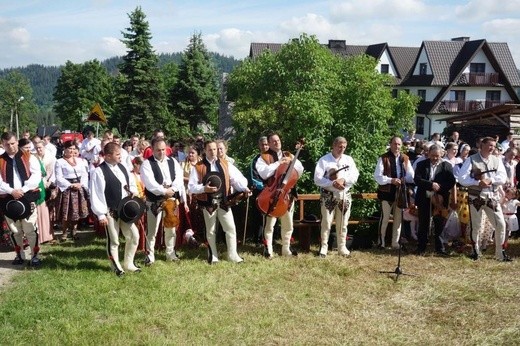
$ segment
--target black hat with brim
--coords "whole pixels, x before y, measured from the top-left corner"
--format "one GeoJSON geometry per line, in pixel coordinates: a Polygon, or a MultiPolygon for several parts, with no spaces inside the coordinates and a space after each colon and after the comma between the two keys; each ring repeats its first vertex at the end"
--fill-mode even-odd
{"type": "Polygon", "coordinates": [[[26,198],[22,197],[19,199],[15,199],[11,196],[4,205],[3,203],[3,212],[5,216],[13,220],[20,220],[28,218],[32,214],[33,210],[31,207],[31,203],[26,198]]]}
{"type": "Polygon", "coordinates": [[[128,196],[124,198],[120,202],[117,213],[120,220],[126,223],[133,223],[137,221],[143,214],[146,208],[143,199],[136,197],[128,196]]]}

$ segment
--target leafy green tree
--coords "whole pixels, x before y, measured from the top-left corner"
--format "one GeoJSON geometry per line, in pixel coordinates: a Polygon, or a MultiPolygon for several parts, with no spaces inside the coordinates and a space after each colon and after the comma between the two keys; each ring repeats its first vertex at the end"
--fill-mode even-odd
{"type": "Polygon", "coordinates": [[[168,112],[166,104],[166,97],[162,79],[159,72],[157,56],[153,50],[150,41],[152,37],[146,17],[142,9],[138,7],[129,15],[130,25],[126,32],[122,32],[124,39],[120,40],[126,45],[128,52],[123,58],[123,63],[119,65],[120,73],[117,82],[117,109],[116,116],[112,117],[110,124],[114,127],[118,128],[120,133],[124,135],[141,134],[149,135],[157,128],[163,128],[168,119],[168,112]]]}
{"type": "Polygon", "coordinates": [[[10,130],[17,131],[17,119],[19,132],[29,128],[33,133],[36,126],[33,116],[37,109],[33,99],[33,91],[27,78],[18,71],[13,70],[0,79],[0,121],[1,131],[10,130]]]}
{"type": "Polygon", "coordinates": [[[97,103],[99,103],[106,117],[109,118],[113,108],[113,80],[108,74],[106,69],[96,59],[82,64],[77,64],[67,61],[58,80],[54,95],[55,104],[54,110],[61,121],[63,129],[68,129],[81,131],[85,125],[85,120],[93,106],[97,103]]]}
{"type": "Polygon", "coordinates": [[[212,62],[211,57],[204,44],[199,33],[192,36],[189,44],[182,56],[182,60],[179,67],[178,81],[171,94],[171,102],[173,110],[179,119],[186,120],[189,124],[191,132],[195,133],[199,131],[201,125],[206,124],[216,129],[219,103],[219,91],[216,70],[212,62]]]}
{"type": "Polygon", "coordinates": [[[256,142],[258,137],[273,131],[279,133],[285,146],[289,151],[298,138],[302,137],[306,139],[305,153],[302,158],[306,171],[298,185],[303,192],[315,192],[317,189],[312,180],[315,164],[321,156],[330,150],[331,143],[336,136],[345,136],[349,142],[347,151],[355,160],[362,175],[354,189],[361,192],[374,192],[376,187],[372,176],[378,156],[384,152],[385,146],[392,135],[398,134],[400,129],[409,127],[418,99],[405,93],[400,93],[397,99],[392,98],[389,77],[376,72],[376,60],[367,56],[343,57],[334,54],[320,44],[315,37],[304,35],[291,41],[275,54],[266,51],[254,60],[247,59],[230,74],[228,81],[228,99],[234,101],[233,118],[236,135],[231,144],[234,157],[247,159],[239,164],[244,168],[256,151],[256,142]]]}

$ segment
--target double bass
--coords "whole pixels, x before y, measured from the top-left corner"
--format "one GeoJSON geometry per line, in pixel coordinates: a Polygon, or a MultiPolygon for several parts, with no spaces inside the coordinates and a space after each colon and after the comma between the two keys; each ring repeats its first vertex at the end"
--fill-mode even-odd
{"type": "Polygon", "coordinates": [[[299,178],[298,174],[294,167],[295,164],[300,152],[304,145],[304,139],[300,139],[296,145],[297,151],[292,157],[290,163],[286,163],[280,164],[275,173],[266,186],[259,195],[256,200],[257,206],[261,212],[269,216],[278,218],[284,215],[289,208],[291,201],[290,191],[296,184],[299,178]]]}

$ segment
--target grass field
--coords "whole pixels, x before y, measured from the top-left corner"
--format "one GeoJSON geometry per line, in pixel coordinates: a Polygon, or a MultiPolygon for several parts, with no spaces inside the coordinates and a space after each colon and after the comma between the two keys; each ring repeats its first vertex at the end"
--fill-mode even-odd
{"type": "MultiPolygon", "coordinates": [[[[270,261],[262,258],[260,249],[248,245],[238,247],[246,262],[238,265],[223,261],[213,267],[205,263],[205,249],[181,250],[182,262],[163,262],[164,255],[160,254],[157,262],[140,273],[128,274],[120,280],[110,270],[102,239],[84,239],[80,244],[68,243],[44,247],[44,265],[38,270],[24,270],[14,276],[11,283],[0,294],[0,345],[318,345],[341,344],[366,345],[520,345],[519,278],[520,258],[511,263],[496,262],[489,252],[482,260],[475,262],[461,255],[444,258],[428,255],[424,257],[404,253],[401,265],[402,271],[415,276],[400,276],[398,280],[379,271],[393,271],[397,264],[396,251],[367,250],[353,251],[351,258],[340,258],[334,251],[324,260],[311,253],[292,258],[277,257],[270,261]]],[[[512,241],[510,254],[520,257],[520,241],[512,241]]]]}

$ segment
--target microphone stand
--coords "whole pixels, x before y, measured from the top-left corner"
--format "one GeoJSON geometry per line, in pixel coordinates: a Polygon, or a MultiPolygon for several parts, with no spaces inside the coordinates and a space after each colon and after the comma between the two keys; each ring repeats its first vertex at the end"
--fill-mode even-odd
{"type": "MultiPolygon", "coordinates": [[[[392,271],[379,271],[379,273],[390,274],[395,274],[394,282],[398,282],[397,281],[400,275],[414,276],[416,275],[404,273],[401,267],[401,255],[403,246],[400,238],[398,241],[398,257],[397,264],[396,268],[392,271]]],[[[400,159],[401,173],[402,184],[404,184],[404,201],[406,206],[408,206],[408,198],[406,189],[405,174],[403,162],[404,160],[400,159]]],[[[403,219],[404,208],[400,208],[401,210],[401,224],[403,219]]],[[[398,194],[395,202],[397,207],[398,194]]]]}

